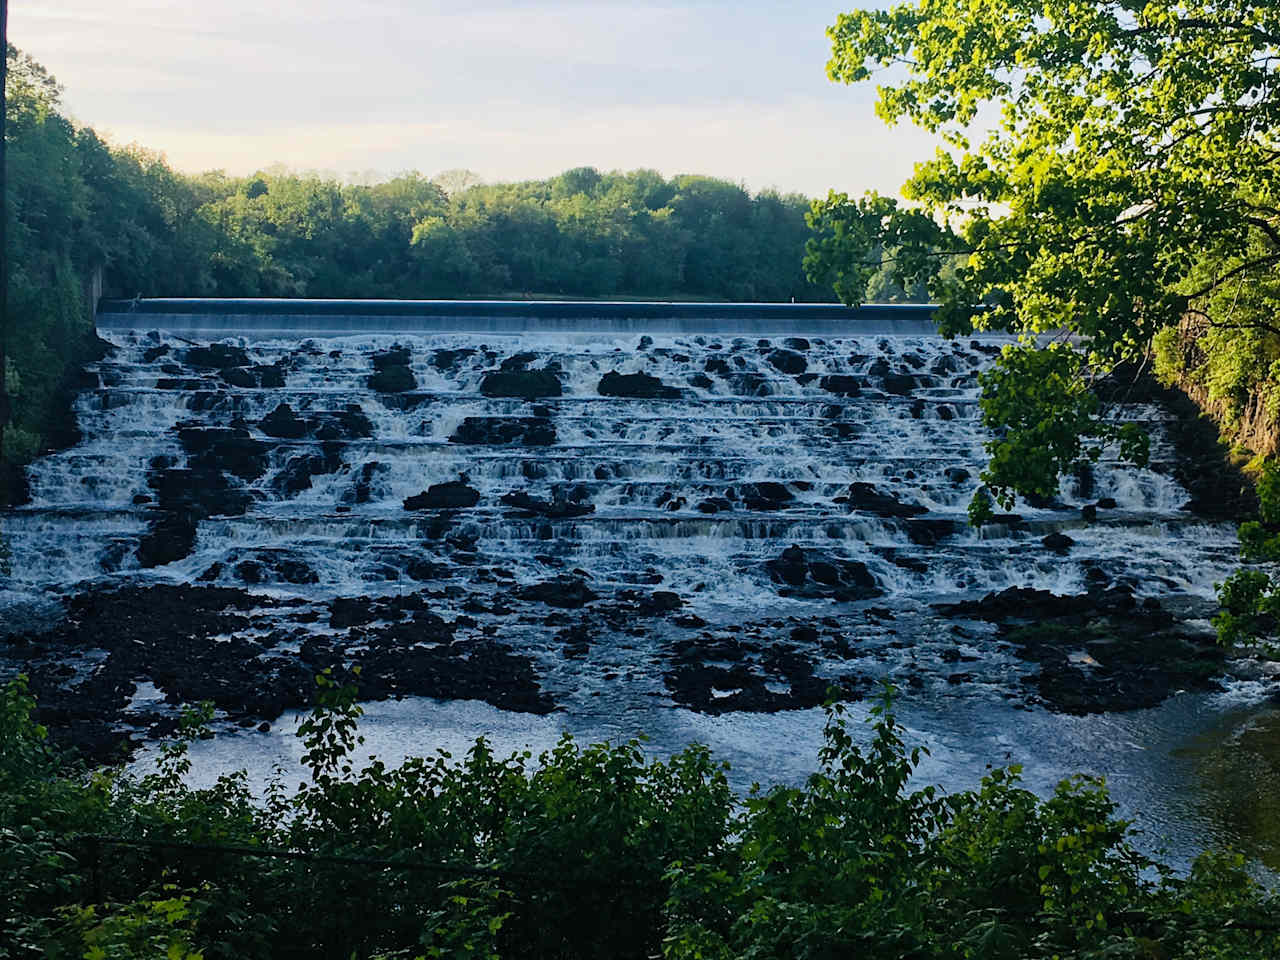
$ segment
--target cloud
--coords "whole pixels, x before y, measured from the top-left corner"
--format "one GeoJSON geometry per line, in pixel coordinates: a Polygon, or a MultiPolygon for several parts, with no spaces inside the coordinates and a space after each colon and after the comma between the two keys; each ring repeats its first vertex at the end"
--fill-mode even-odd
{"type": "Polygon", "coordinates": [[[825,2],[651,3],[616,0],[476,0],[464,2],[299,0],[223,0],[219,4],[128,0],[105,9],[98,0],[49,0],[12,11],[13,41],[44,62],[67,87],[66,102],[79,121],[161,151],[181,168],[247,171],[278,160],[300,168],[346,170],[469,167],[494,180],[544,176],[577,164],[711,173],[750,183],[823,193],[828,185],[893,189],[910,173],[910,159],[932,154],[932,140],[907,129],[888,130],[871,114],[872,89],[832,87],[822,72],[827,53],[824,31],[842,5],[825,2]]]}

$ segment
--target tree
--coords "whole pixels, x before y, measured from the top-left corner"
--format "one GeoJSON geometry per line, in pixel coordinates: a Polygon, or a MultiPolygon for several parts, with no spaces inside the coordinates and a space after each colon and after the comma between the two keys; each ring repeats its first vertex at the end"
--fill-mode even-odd
{"type": "Polygon", "coordinates": [[[1279,293],[1274,282],[1280,261],[1280,9],[1270,0],[986,0],[918,0],[883,10],[842,14],[828,32],[833,45],[828,76],[846,84],[881,76],[877,113],[890,124],[906,119],[940,136],[945,144],[903,187],[905,203],[871,194],[857,201],[836,192],[814,206],[806,265],[811,277],[831,283],[846,302],[857,302],[889,249],[893,281],[905,288],[922,281],[937,304],[941,332],[952,336],[993,329],[1025,335],[982,378],[984,419],[995,431],[983,477],[997,501],[1009,505],[1015,493],[1056,493],[1059,475],[1118,440],[1122,454],[1141,463],[1147,447],[1136,431],[1109,421],[1096,387],[1126,365],[1147,363],[1155,341],[1192,317],[1209,329],[1264,334],[1280,357],[1279,293]],[[935,269],[940,257],[967,257],[954,272],[935,269]],[[1045,343],[1071,338],[1073,350],[1045,343]]]}

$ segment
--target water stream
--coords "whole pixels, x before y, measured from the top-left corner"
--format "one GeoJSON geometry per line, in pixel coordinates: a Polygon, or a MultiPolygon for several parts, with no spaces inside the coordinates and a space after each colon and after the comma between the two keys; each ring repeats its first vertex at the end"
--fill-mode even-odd
{"type": "MultiPolygon", "coordinates": [[[[475,698],[409,697],[368,704],[366,749],[385,759],[464,745],[483,732],[503,748],[548,748],[563,730],[589,740],[646,734],[658,755],[699,740],[733,763],[736,784],[800,780],[813,768],[823,720],[820,708],[714,710],[715,701],[743,691],[712,688],[709,709],[678,698],[674,648],[697,637],[784,639],[813,623],[817,640],[801,650],[818,679],[854,676],[869,698],[884,679],[900,686],[899,714],[913,738],[932,749],[920,776],[954,789],[971,787],[989,764],[1023,763],[1028,784],[1042,792],[1073,771],[1103,775],[1152,848],[1182,864],[1205,844],[1239,844],[1274,867],[1280,864],[1273,805],[1280,783],[1276,714],[1268,678],[1225,680],[1220,691],[1184,691],[1149,709],[1069,717],[1021,693],[1025,664],[987,623],[949,619],[934,607],[1017,586],[1075,595],[1100,584],[1121,586],[1200,617],[1236,558],[1234,530],[1188,512],[1159,406],[1134,402],[1120,414],[1153,430],[1152,466],[1138,471],[1105,457],[1089,475],[1067,479],[1055,502],[1017,505],[1017,517],[976,532],[964,520],[984,457],[975,378],[1001,341],[942,341],[905,314],[860,327],[821,316],[577,317],[558,323],[504,318],[409,321],[372,314],[183,313],[173,302],[147,311],[117,304],[100,322],[116,353],[91,367],[76,406],[83,442],[39,461],[30,471],[31,503],[2,517],[13,573],[0,584],[0,618],[103,586],[198,583],[242,590],[262,600],[249,633],[285,654],[324,634],[330,605],[340,598],[399,598],[432,588],[431,609],[462,635],[500,640],[529,662],[552,713],[504,710],[475,698]],[[592,619],[589,647],[571,652],[562,634],[577,622],[560,607],[505,616],[500,608],[525,587],[576,576],[601,598],[663,590],[683,600],[678,617],[592,619]],[[559,384],[559,396],[487,397],[505,360],[508,373],[544,372],[559,384]],[[601,379],[613,372],[654,377],[667,395],[603,396],[601,379]],[[450,482],[476,493],[475,502],[408,511],[405,500],[450,482]],[[814,577],[795,590],[769,570],[787,548],[800,548],[814,577]],[[378,366],[408,368],[410,389],[384,393],[370,384],[378,366]],[[503,500],[517,493],[560,510],[522,510],[503,500]],[[215,485],[192,514],[188,487],[215,485]],[[1074,541],[1064,552],[1041,543],[1053,531],[1074,541]],[[821,586],[818,562],[836,571],[834,585],[821,586]]],[[[292,770],[300,756],[289,711],[265,734],[229,725],[195,749],[195,778],[244,765],[260,783],[278,762],[292,770]]],[[[164,679],[134,673],[131,712],[164,711],[164,679]]],[[[789,681],[769,673],[764,686],[785,699],[789,681]]]]}

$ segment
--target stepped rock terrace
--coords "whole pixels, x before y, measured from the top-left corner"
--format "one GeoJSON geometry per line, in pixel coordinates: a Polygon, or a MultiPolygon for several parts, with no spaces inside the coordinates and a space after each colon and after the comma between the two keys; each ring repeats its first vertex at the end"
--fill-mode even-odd
{"type": "MultiPolygon", "coordinates": [[[[998,337],[945,341],[931,332],[928,308],[812,305],[209,301],[104,301],[98,328],[115,349],[86,371],[76,407],[83,441],[33,466],[30,503],[2,518],[15,561],[0,600],[15,626],[4,656],[33,677],[45,720],[65,738],[102,753],[118,738],[164,735],[178,703],[213,699],[224,729],[268,726],[308,701],[315,672],[359,667],[364,697],[436,704],[454,718],[485,703],[534,730],[545,720],[595,736],[652,733],[661,749],[731,730],[748,775],[767,780],[796,772],[763,745],[795,717],[809,729],[828,695],[859,702],[890,680],[923,728],[997,743],[1032,752],[1065,764],[1052,715],[1101,716],[1198,697],[1179,729],[1216,694],[1228,669],[1207,633],[1213,586],[1236,561],[1232,528],[1206,515],[1181,483],[1167,410],[1140,392],[1115,413],[1153,430],[1152,464],[1139,471],[1108,458],[1064,481],[1058,498],[1023,504],[979,532],[965,522],[984,458],[976,376],[1003,346],[998,337]]],[[[423,730],[400,724],[401,739],[417,744],[423,730]]]]}

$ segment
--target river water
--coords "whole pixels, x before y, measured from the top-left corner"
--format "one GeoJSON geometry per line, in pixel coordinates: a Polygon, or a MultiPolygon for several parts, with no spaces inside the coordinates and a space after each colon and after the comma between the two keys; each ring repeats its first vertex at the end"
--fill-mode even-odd
{"type": "MultiPolygon", "coordinates": [[[[1044,794],[1071,772],[1103,775],[1147,848],[1183,865],[1205,845],[1236,845],[1279,867],[1280,711],[1269,700],[1275,685],[1258,671],[1238,670],[1215,691],[1176,692],[1157,707],[1071,717],[1025,694],[1026,665],[982,623],[954,623],[934,607],[1017,586],[1070,595],[1117,583],[1201,618],[1235,556],[1234,530],[1188,512],[1158,406],[1130,403],[1118,413],[1153,430],[1152,467],[1137,471],[1104,458],[1088,477],[1068,478],[1055,502],[1016,506],[1017,519],[975,532],[963,521],[984,457],[975,378],[1002,341],[942,341],[911,311],[851,320],[836,313],[689,309],[651,316],[508,316],[408,318],[375,311],[196,310],[171,303],[146,309],[116,304],[99,325],[116,353],[90,369],[76,406],[83,442],[32,467],[32,503],[2,518],[14,563],[0,590],[0,617],[98,586],[201,583],[242,590],[265,601],[252,629],[287,652],[327,627],[297,611],[327,611],[338,598],[399,598],[433,586],[432,609],[464,635],[496,637],[528,661],[552,712],[507,711],[475,697],[411,696],[366,704],[365,750],[385,760],[447,748],[457,754],[478,734],[503,750],[549,748],[564,730],[586,741],[647,735],[656,756],[702,741],[731,763],[736,786],[800,781],[814,768],[824,717],[756,650],[750,689],[723,679],[692,701],[678,692],[679,648],[698,637],[766,644],[811,623],[821,636],[801,651],[819,680],[855,677],[866,698],[850,707],[862,718],[882,681],[894,682],[908,741],[930,748],[918,779],[968,789],[990,765],[1022,764],[1028,786],[1044,794]],[[560,633],[591,612],[504,616],[500,606],[526,586],[576,576],[601,598],[654,589],[679,596],[683,620],[594,618],[588,648],[571,652],[560,633]],[[173,550],[155,534],[175,511],[164,477],[219,485],[192,522],[193,539],[173,550]],[[505,365],[508,372],[542,371],[559,383],[559,396],[487,397],[485,379],[505,365]],[[837,572],[836,583],[791,589],[769,567],[790,547],[837,572]],[[249,465],[196,469],[205,438],[236,436],[253,443],[249,465]],[[476,502],[412,511],[403,501],[450,482],[474,492],[476,502]],[[602,396],[605,375],[643,373],[639,396],[602,396]],[[406,366],[409,389],[384,392],[370,384],[378,367],[406,366]],[[503,501],[513,495],[582,509],[540,514],[503,501]],[[1040,543],[1055,530],[1075,541],[1065,553],[1040,543]],[[1080,508],[1108,503],[1090,523],[1080,508]]],[[[265,734],[227,724],[193,751],[197,782],[241,765],[261,784],[278,764],[297,775],[296,711],[288,710],[265,734]]],[[[136,716],[165,710],[163,680],[138,673],[128,709],[136,716]]],[[[741,662],[724,662],[721,677],[746,677],[741,662]]]]}

